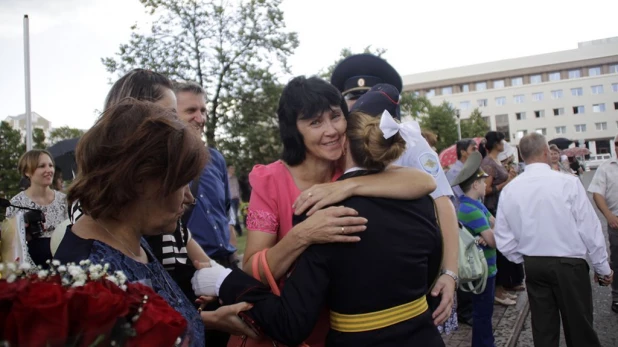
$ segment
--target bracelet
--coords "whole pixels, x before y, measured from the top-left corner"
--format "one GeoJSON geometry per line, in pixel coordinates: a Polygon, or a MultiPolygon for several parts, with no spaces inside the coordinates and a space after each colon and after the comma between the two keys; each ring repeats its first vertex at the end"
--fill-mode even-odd
{"type": "Polygon", "coordinates": [[[446,269],[442,269],[440,273],[440,275],[446,275],[452,278],[455,282],[455,287],[458,288],[459,284],[459,278],[457,274],[456,274],[452,271],[446,269]]]}

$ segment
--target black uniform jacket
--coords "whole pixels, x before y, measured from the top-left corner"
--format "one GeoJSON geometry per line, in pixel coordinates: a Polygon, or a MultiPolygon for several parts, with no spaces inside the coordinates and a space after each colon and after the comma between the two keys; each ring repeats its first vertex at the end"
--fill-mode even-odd
{"type": "MultiPolygon", "coordinates": [[[[271,294],[269,289],[243,272],[235,270],[226,278],[220,289],[220,298],[226,304],[243,301],[254,303],[254,307],[246,313],[265,334],[278,341],[289,346],[297,346],[310,334],[324,306],[339,314],[358,314],[376,312],[411,302],[426,295],[439,272],[442,254],[442,240],[432,198],[428,196],[415,200],[399,200],[379,198],[353,197],[339,204],[355,209],[359,215],[368,219],[367,230],[358,234],[362,241],[355,243],[320,244],[311,246],[299,257],[291,274],[286,280],[280,297],[271,294]]],[[[326,346],[444,346],[442,340],[430,317],[432,313],[428,310],[419,316],[385,328],[363,332],[347,333],[331,330],[326,340],[326,346]]],[[[344,175],[341,179],[368,174],[366,170],[344,175]]]]}

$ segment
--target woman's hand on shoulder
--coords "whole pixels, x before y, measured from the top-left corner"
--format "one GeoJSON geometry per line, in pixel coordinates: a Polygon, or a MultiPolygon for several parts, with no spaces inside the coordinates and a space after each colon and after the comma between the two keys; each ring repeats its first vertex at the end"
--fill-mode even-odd
{"type": "Polygon", "coordinates": [[[367,219],[362,217],[358,217],[358,211],[347,207],[339,206],[337,207],[331,207],[318,211],[304,221],[293,228],[292,231],[295,232],[302,243],[307,245],[324,243],[343,242],[359,242],[361,237],[349,235],[364,231],[366,228],[367,219]]]}
{"type": "Polygon", "coordinates": [[[301,193],[292,206],[296,215],[299,215],[307,211],[306,215],[310,216],[324,207],[338,203],[352,196],[353,195],[354,185],[352,181],[348,180],[334,182],[315,185],[301,193]]]}

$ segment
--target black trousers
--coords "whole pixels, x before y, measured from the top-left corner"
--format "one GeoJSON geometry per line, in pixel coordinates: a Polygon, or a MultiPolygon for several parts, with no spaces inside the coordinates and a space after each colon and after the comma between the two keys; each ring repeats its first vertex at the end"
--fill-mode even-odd
{"type": "Polygon", "coordinates": [[[505,257],[497,249],[497,260],[496,264],[497,266],[498,272],[496,276],[496,285],[501,286],[505,288],[512,288],[517,286],[523,284],[524,278],[524,269],[522,264],[516,264],[511,262],[505,257]]]}
{"type": "Polygon", "coordinates": [[[567,347],[589,347],[602,346],[593,327],[593,313],[592,290],[588,264],[583,259],[558,257],[527,257],[524,260],[526,275],[526,281],[531,313],[533,338],[535,346],[544,347],[558,347],[560,335],[560,318],[562,320],[567,347]]]}

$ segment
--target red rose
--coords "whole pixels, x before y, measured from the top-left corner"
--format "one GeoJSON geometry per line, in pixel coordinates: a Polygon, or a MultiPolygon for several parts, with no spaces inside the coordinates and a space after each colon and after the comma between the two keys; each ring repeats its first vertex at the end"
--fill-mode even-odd
{"type": "MultiPolygon", "coordinates": [[[[0,327],[6,327],[6,320],[10,312],[13,305],[13,301],[18,294],[28,286],[29,282],[21,279],[14,282],[10,283],[5,280],[0,281],[0,327]]],[[[4,334],[4,330],[0,328],[0,341],[5,339],[4,334]]]]}
{"type": "Polygon", "coordinates": [[[67,339],[69,322],[68,315],[68,301],[65,296],[65,289],[59,285],[47,282],[32,282],[19,292],[14,299],[13,305],[6,321],[4,338],[14,346],[64,346],[67,339]]]}
{"type": "Polygon", "coordinates": [[[89,346],[101,335],[106,335],[105,341],[109,342],[110,332],[120,317],[124,317],[129,313],[129,307],[126,299],[126,293],[117,286],[106,280],[101,281],[89,282],[81,287],[68,289],[67,296],[69,303],[70,323],[69,336],[80,336],[80,346],[89,346]]]}
{"type": "Polygon", "coordinates": [[[146,305],[141,304],[143,310],[137,321],[133,325],[137,335],[127,341],[127,347],[140,346],[173,346],[177,338],[183,335],[187,328],[187,323],[183,316],[174,309],[160,296],[148,287],[138,283],[133,283],[128,285],[127,292],[133,299],[143,300],[143,296],[147,294],[148,298],[146,305]]]}

